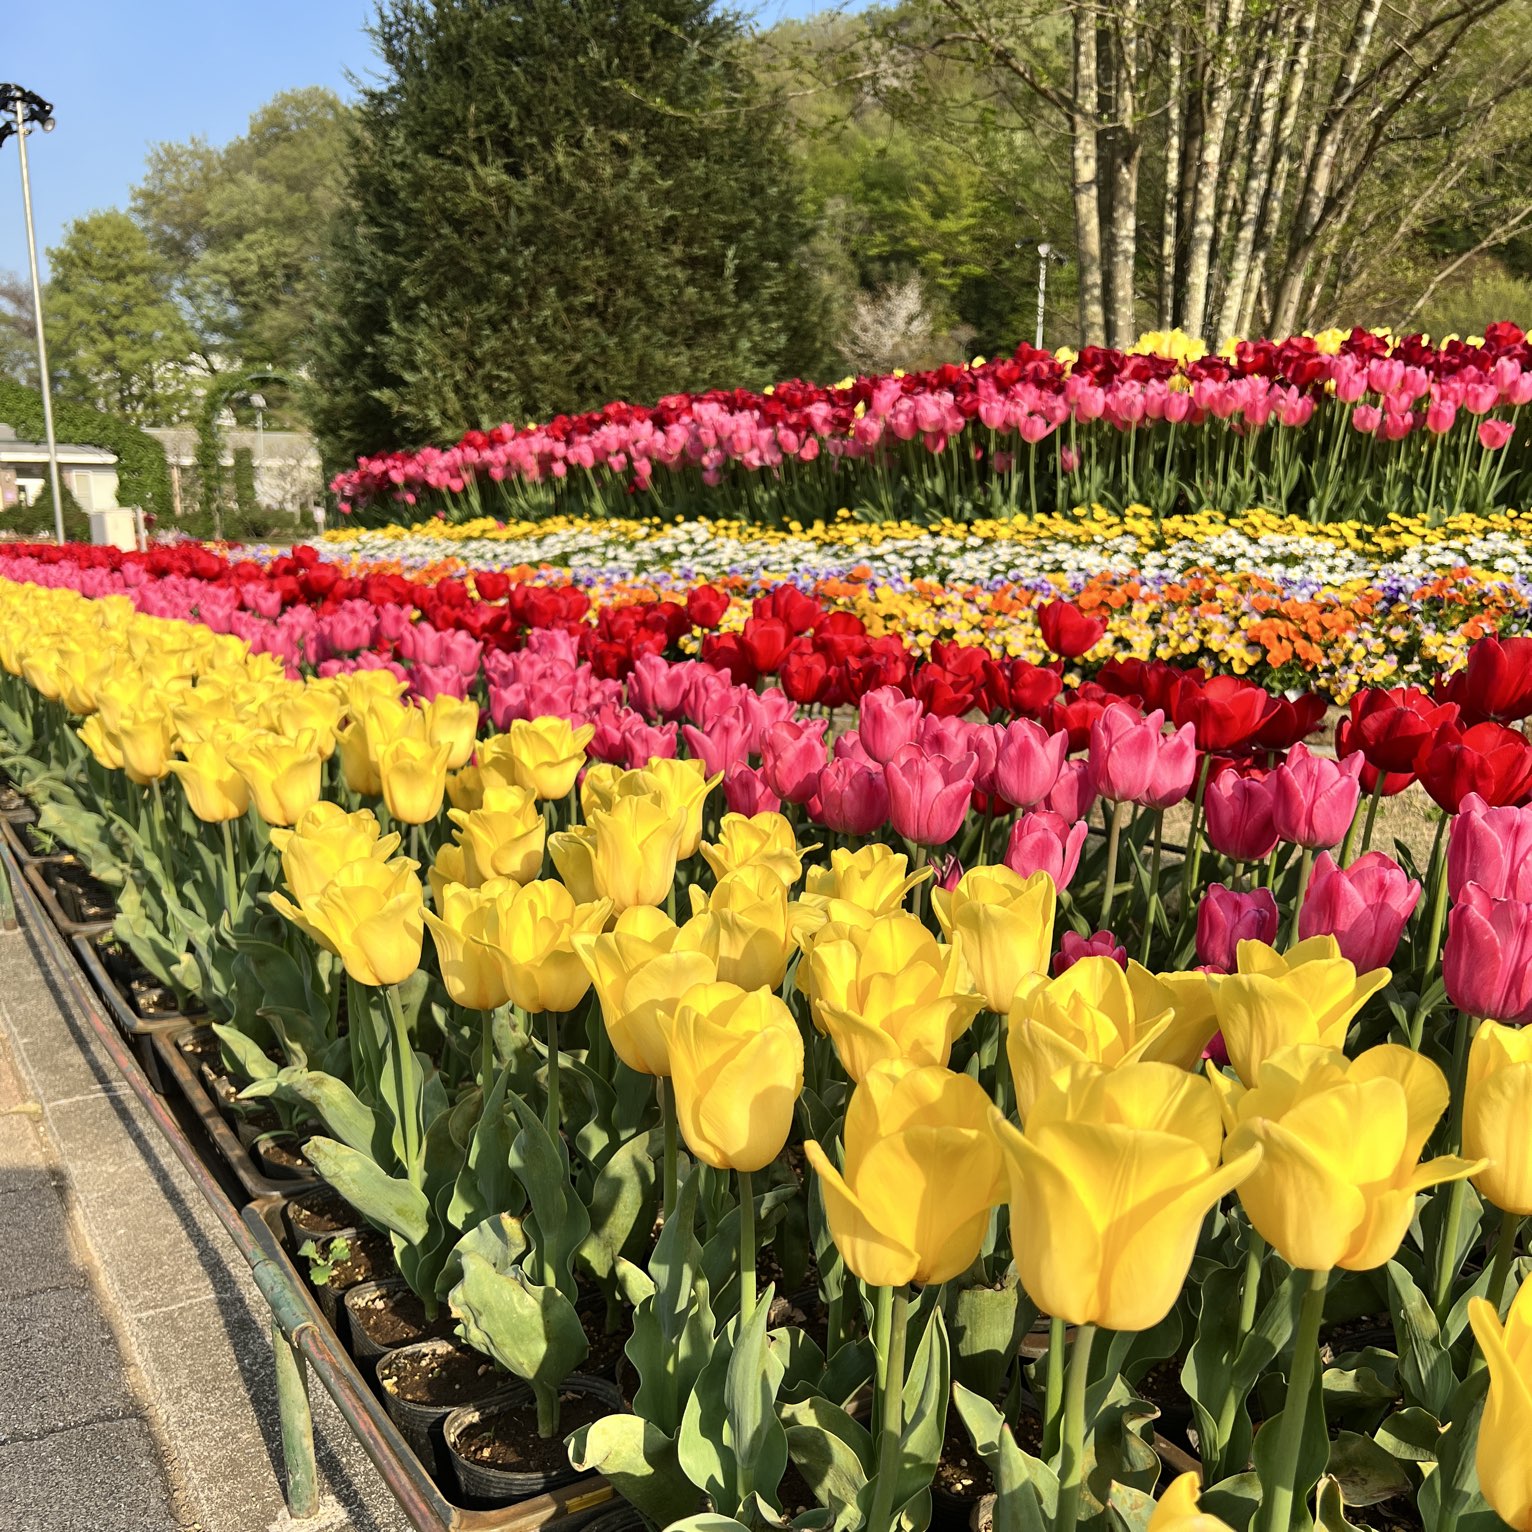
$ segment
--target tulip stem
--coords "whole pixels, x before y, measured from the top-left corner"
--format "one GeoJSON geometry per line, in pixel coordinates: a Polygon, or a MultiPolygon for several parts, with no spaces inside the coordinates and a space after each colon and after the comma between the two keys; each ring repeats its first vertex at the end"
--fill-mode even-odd
{"type": "Polygon", "coordinates": [[[483,1098],[487,1101],[496,1071],[496,1060],[493,1030],[493,1010],[484,1010],[481,1014],[481,1037],[480,1082],[483,1098]]]}
{"type": "Polygon", "coordinates": [[[420,1097],[408,1090],[406,1074],[412,1051],[408,1028],[397,986],[392,984],[382,987],[392,1031],[392,1064],[406,1177],[418,1187],[423,1179],[423,1125],[420,1119],[420,1097]]]}
{"type": "Polygon", "coordinates": [[[886,1382],[888,1350],[892,1312],[893,1290],[888,1287],[880,1287],[875,1291],[873,1326],[874,1356],[876,1377],[879,1393],[879,1407],[881,1411],[882,1391],[886,1382]]]}
{"type": "Polygon", "coordinates": [[[561,1089],[558,1012],[550,1010],[545,1013],[547,1030],[547,1103],[546,1124],[550,1137],[556,1142],[559,1136],[561,1119],[561,1089]]]}
{"type": "Polygon", "coordinates": [[[1058,1511],[1057,1524],[1058,1532],[1069,1532],[1079,1524],[1081,1516],[1085,1440],[1086,1436],[1085,1401],[1091,1351],[1096,1332],[1095,1325],[1081,1325],[1076,1328],[1074,1343],[1070,1354],[1064,1401],[1060,1453],[1058,1511]]]}
{"type": "Polygon", "coordinates": [[[1318,1353],[1319,1335],[1330,1271],[1309,1272],[1310,1282],[1302,1301],[1294,1344],[1294,1353],[1274,1463],[1274,1481],[1263,1487],[1259,1524],[1260,1532],[1290,1532],[1300,1451],[1318,1353]]]}
{"type": "Polygon", "coordinates": [[[1149,900],[1142,937],[1139,961],[1141,965],[1147,967],[1149,963],[1150,949],[1159,909],[1159,889],[1163,843],[1164,809],[1156,809],[1154,817],[1154,828],[1151,861],[1149,900]]]}
{"type": "Polygon", "coordinates": [[[1112,802],[1107,809],[1107,833],[1106,856],[1099,926],[1102,931],[1110,930],[1110,920],[1114,898],[1122,816],[1122,807],[1120,803],[1112,802]]]}
{"type": "Polygon", "coordinates": [[[660,1075],[656,1079],[663,1129],[663,1191],[662,1224],[674,1213],[678,1198],[678,1127],[672,1084],[668,1076],[660,1075]]]}
{"type": "MultiPolygon", "coordinates": [[[[1448,1192],[1447,1208],[1438,1245],[1431,1306],[1439,1319],[1444,1319],[1459,1258],[1457,1247],[1467,1192],[1467,1180],[1460,1178],[1453,1182],[1448,1192]]],[[[1446,1136],[1441,1152],[1448,1154],[1456,1154],[1461,1146],[1463,1102],[1469,1045],[1477,1026],[1477,1020],[1460,1011],[1455,1030],[1449,1085],[1451,1091],[1446,1136]]]]}
{"type": "Polygon", "coordinates": [[[1369,799],[1362,839],[1361,854],[1366,855],[1370,849],[1377,815],[1386,779],[1384,773],[1379,772],[1372,792],[1369,799]]]}
{"type": "Polygon", "coordinates": [[[881,1289],[879,1295],[879,1312],[883,1310],[883,1294],[891,1293],[886,1361],[880,1387],[881,1406],[879,1440],[871,1514],[866,1525],[870,1532],[891,1532],[893,1525],[893,1501],[898,1473],[903,1423],[902,1419],[904,1372],[909,1299],[907,1286],[895,1290],[881,1289]]]}
{"type": "Polygon", "coordinates": [[[751,1172],[741,1170],[737,1172],[739,1191],[739,1238],[740,1284],[739,1326],[741,1333],[756,1307],[757,1274],[756,1269],[756,1234],[755,1203],[751,1172]]]}
{"type": "MultiPolygon", "coordinates": [[[[1236,1352],[1254,1324],[1258,1303],[1261,1271],[1267,1247],[1263,1238],[1251,1228],[1249,1232],[1249,1240],[1241,1282],[1240,1311],[1234,1346],[1236,1352]]],[[[1221,1454],[1230,1440],[1236,1413],[1241,1403],[1232,1386],[1227,1386],[1218,1412],[1216,1440],[1208,1444],[1210,1450],[1203,1453],[1204,1461],[1213,1462],[1213,1452],[1221,1454]]]]}
{"type": "Polygon", "coordinates": [[[1512,1263],[1515,1257],[1517,1238],[1522,1221],[1521,1215],[1506,1211],[1502,1211],[1491,1267],[1486,1297],[1498,1314],[1502,1313],[1506,1286],[1512,1263]]]}
{"type": "Polygon", "coordinates": [[[1064,1320],[1055,1316],[1050,1319],[1043,1416],[1043,1457],[1045,1461],[1053,1459],[1059,1449],[1066,1355],[1066,1326],[1064,1320]]]}
{"type": "Polygon", "coordinates": [[[226,896],[229,915],[232,920],[239,901],[239,882],[231,821],[225,819],[220,824],[224,856],[224,867],[227,887],[226,896]]]}
{"type": "Polygon", "coordinates": [[[1291,920],[1287,935],[1287,945],[1291,946],[1297,942],[1301,921],[1301,912],[1310,881],[1314,862],[1314,850],[1308,846],[1301,849],[1297,890],[1292,909],[1291,920]]]}
{"type": "Polygon", "coordinates": [[[1192,800],[1192,818],[1187,837],[1187,847],[1183,863],[1181,887],[1181,904],[1183,913],[1191,908],[1191,900],[1199,879],[1203,843],[1202,830],[1206,790],[1212,765],[1212,754],[1204,751],[1199,768],[1192,800]]]}
{"type": "MultiPolygon", "coordinates": [[[[1438,824],[1428,865],[1428,878],[1431,889],[1431,900],[1427,943],[1421,983],[1422,997],[1429,988],[1439,953],[1443,926],[1445,921],[1447,888],[1445,860],[1442,854],[1443,842],[1449,817],[1444,813],[1438,824]]],[[[1419,1005],[1417,1005],[1416,1026],[1423,1020],[1419,1005]]]]}

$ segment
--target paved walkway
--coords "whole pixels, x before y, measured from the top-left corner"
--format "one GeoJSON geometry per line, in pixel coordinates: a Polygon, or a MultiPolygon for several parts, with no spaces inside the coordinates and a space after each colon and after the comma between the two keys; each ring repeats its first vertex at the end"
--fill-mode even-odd
{"type": "Polygon", "coordinates": [[[0,1527],[15,1532],[248,1532],[301,1527],[317,1532],[402,1532],[407,1524],[317,1382],[313,1387],[317,1449],[326,1493],[319,1517],[294,1524],[283,1506],[274,1377],[265,1310],[245,1265],[89,1029],[61,1010],[55,978],[26,932],[0,936],[0,1527]]]}

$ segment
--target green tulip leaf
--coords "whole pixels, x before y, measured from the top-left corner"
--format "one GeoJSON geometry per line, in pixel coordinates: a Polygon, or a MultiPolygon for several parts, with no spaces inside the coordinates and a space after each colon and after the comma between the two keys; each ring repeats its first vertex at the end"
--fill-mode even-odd
{"type": "Polygon", "coordinates": [[[1361,1532],[1356,1526],[1345,1517],[1346,1498],[1340,1481],[1332,1475],[1326,1474],[1319,1482],[1315,1505],[1315,1532],[1361,1532]]]}
{"type": "MultiPolygon", "coordinates": [[[[1327,1467],[1330,1446],[1325,1419],[1319,1369],[1315,1367],[1307,1398],[1296,1405],[1302,1412],[1302,1427],[1293,1481],[1295,1506],[1307,1506],[1310,1493],[1327,1467]]],[[[1285,1409],[1263,1422],[1255,1437],[1252,1452],[1253,1463],[1262,1485],[1267,1486],[1277,1483],[1279,1448],[1285,1409]]],[[[1296,1407],[1289,1401],[1286,1408],[1296,1407]]]]}
{"type": "Polygon", "coordinates": [[[1412,1406],[1391,1414],[1374,1433],[1374,1440],[1395,1459],[1425,1464],[1436,1462],[1443,1428],[1442,1424],[1426,1410],[1412,1406]]]}
{"type": "MultiPolygon", "coordinates": [[[[681,1471],[674,1441],[651,1422],[635,1414],[612,1414],[577,1430],[567,1439],[570,1462],[577,1470],[600,1472],[611,1482],[618,1493],[649,1521],[663,1528],[685,1523],[682,1519],[696,1510],[701,1498],[696,1488],[681,1471]]],[[[715,1518],[727,1524],[728,1518],[715,1518]]]]}
{"type": "Polygon", "coordinates": [[[375,1113],[368,1109],[345,1082],[316,1070],[287,1066],[265,1083],[269,1092],[300,1103],[316,1114],[331,1136],[361,1153],[375,1158],[381,1125],[375,1113]]]}
{"type": "Polygon", "coordinates": [[[684,1519],[667,1528],[665,1532],[750,1532],[750,1528],[744,1523],[727,1516],[710,1513],[704,1513],[684,1519]]]}
{"type": "Polygon", "coordinates": [[[759,1298],[752,1313],[740,1318],[739,1334],[730,1359],[725,1393],[729,1433],[740,1471],[740,1504],[746,1505],[750,1493],[758,1493],[775,1503],[787,1459],[785,1432],[776,1412],[776,1400],[785,1370],[784,1357],[772,1342],[767,1328],[775,1291],[769,1285],[759,1298]]]}
{"type": "Polygon", "coordinates": [[[1399,1348],[1399,1373],[1410,1400],[1439,1418],[1445,1418],[1445,1410],[1455,1382],[1450,1355],[1442,1341],[1438,1324],[1429,1302],[1404,1266],[1397,1260],[1387,1263],[1388,1299],[1399,1348]]]}
{"type": "Polygon", "coordinates": [[[790,1319],[787,1324],[771,1330],[769,1338],[774,1354],[782,1361],[784,1372],[778,1397],[795,1401],[817,1394],[825,1372],[825,1358],[817,1343],[801,1326],[801,1319],[796,1323],[790,1319]]]}
{"type": "Polygon", "coordinates": [[[511,1169],[513,1134],[507,1102],[511,1069],[508,1064],[493,1082],[487,1095],[481,1102],[466,1149],[463,1166],[458,1175],[448,1216],[456,1227],[468,1227],[493,1213],[520,1213],[526,1202],[524,1188],[511,1169]]]}
{"type": "MultiPolygon", "coordinates": [[[[1425,1475],[1417,1499],[1417,1508],[1426,1532],[1476,1532],[1475,1513],[1485,1510],[1474,1462],[1489,1384],[1489,1370],[1481,1368],[1473,1372],[1450,1394],[1443,1417],[1448,1423],[1439,1439],[1436,1470],[1425,1475]]],[[[1500,1527],[1498,1518],[1485,1522],[1486,1527],[1500,1527]]],[[[1516,1443],[1511,1450],[1517,1450],[1524,1444],[1516,1443]]]]}
{"type": "Polygon", "coordinates": [[[275,1081],[281,1070],[253,1040],[235,1028],[219,1023],[213,1023],[212,1030],[219,1040],[223,1057],[238,1077],[253,1082],[275,1081]]]}
{"type": "Polygon", "coordinates": [[[467,1343],[488,1354],[512,1373],[536,1385],[555,1387],[578,1368],[588,1352],[588,1341],[573,1304],[556,1287],[535,1285],[518,1266],[505,1271],[472,1249],[459,1251],[462,1275],[447,1297],[452,1312],[459,1320],[467,1343]]]}
{"type": "Polygon", "coordinates": [[[1261,1485],[1258,1475],[1253,1472],[1242,1472],[1219,1481],[1204,1489],[1200,1497],[1200,1505],[1203,1512],[1216,1516],[1233,1527],[1252,1527],[1261,1499],[1261,1485]]]}
{"type": "Polygon", "coordinates": [[[530,1206],[524,1222],[537,1259],[548,1278],[572,1299],[576,1294],[571,1258],[589,1232],[589,1217],[583,1204],[575,1196],[563,1142],[553,1140],[541,1119],[523,1099],[513,1095],[508,1100],[520,1127],[512,1143],[511,1167],[526,1192],[530,1206]]]}
{"type": "Polygon", "coordinates": [[[949,1286],[946,1305],[954,1377],[980,1393],[991,1396],[998,1394],[1005,1376],[1037,1314],[1036,1306],[1026,1298],[1012,1269],[998,1286],[949,1286]]]}
{"type": "Polygon", "coordinates": [[[1410,1492],[1411,1480],[1401,1465],[1374,1439],[1348,1431],[1340,1431],[1332,1441],[1326,1473],[1340,1486],[1346,1504],[1356,1507],[1373,1505],[1410,1492]]]}
{"type": "Polygon", "coordinates": [[[304,1151],[323,1179],[371,1222],[416,1245],[424,1240],[430,1225],[430,1205],[424,1191],[409,1182],[389,1176],[373,1159],[338,1141],[324,1137],[314,1137],[305,1142],[304,1151]]]}
{"type": "Polygon", "coordinates": [[[596,1177],[589,1204],[590,1231],[578,1249],[577,1259],[593,1279],[611,1288],[617,1259],[652,1228],[656,1196],[655,1133],[645,1130],[614,1150],[596,1177]]]}
{"type": "Polygon", "coordinates": [[[1115,1483],[1151,1492],[1159,1475],[1160,1461],[1153,1444],[1153,1422],[1159,1413],[1156,1406],[1133,1395],[1119,1377],[1112,1394],[1095,1418],[1095,1426],[1087,1440],[1083,1469],[1087,1501],[1105,1509],[1115,1483]]]}
{"type": "Polygon", "coordinates": [[[1152,1494],[1123,1483],[1113,1483],[1110,1489],[1106,1507],[1108,1524],[1117,1532],[1146,1532],[1156,1504],[1152,1494]]]}
{"type": "MultiPolygon", "coordinates": [[[[834,1532],[851,1532],[860,1522],[858,1499],[868,1481],[868,1471],[862,1458],[841,1434],[814,1420],[804,1420],[802,1415],[785,1413],[786,1439],[789,1457],[820,1505],[832,1511],[834,1532]]],[[[804,1401],[803,1405],[790,1407],[791,1411],[803,1412],[812,1401],[804,1401]]]]}
{"type": "Polygon", "coordinates": [[[953,1401],[970,1436],[991,1473],[995,1485],[994,1532],[1048,1532],[1056,1518],[1059,1486],[1055,1472],[1044,1463],[1021,1450],[1000,1411],[992,1403],[956,1382],[952,1388],[953,1401]]]}

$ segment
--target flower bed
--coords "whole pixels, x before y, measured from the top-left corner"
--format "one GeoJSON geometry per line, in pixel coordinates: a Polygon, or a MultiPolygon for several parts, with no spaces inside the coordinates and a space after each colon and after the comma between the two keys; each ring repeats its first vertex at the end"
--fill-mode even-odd
{"type": "Polygon", "coordinates": [[[1177,333],[1147,336],[1129,353],[1099,348],[1056,355],[1022,344],[1011,357],[820,386],[792,380],[760,393],[738,390],[671,396],[651,406],[621,402],[540,425],[471,430],[453,447],[390,452],[364,459],[331,484],[344,514],[384,522],[421,506],[456,521],[492,513],[534,519],[553,514],[627,517],[636,504],[689,515],[737,517],[780,526],[851,506],[861,519],[1007,516],[1105,499],[1119,506],[1142,500],[1162,513],[1202,504],[1288,505],[1314,520],[1525,503],[1529,466],[1526,442],[1515,443],[1517,414],[1532,398],[1532,350],[1516,325],[1495,324],[1480,338],[1432,346],[1420,335],[1394,339],[1365,330],[1236,343],[1215,357],[1177,333]]]}
{"type": "MultiPolygon", "coordinates": [[[[0,721],[38,821],[117,901],[113,937],[165,994],[215,1019],[201,1062],[253,1144],[282,1138],[334,1195],[304,1215],[315,1282],[333,1303],[364,1273],[387,1281],[343,1301],[355,1348],[373,1347],[383,1394],[456,1495],[495,1504],[597,1468],[654,1524],[912,1527],[967,1515],[991,1485],[997,1526],[1178,1525],[1202,1509],[1211,1532],[1385,1515],[1441,1528],[1532,1516],[1521,1465],[1532,1304],[1518,1233],[1532,1205],[1528,845],[1532,832],[1532,638],[1483,639],[1438,693],[1369,689],[1352,698],[1331,760],[1304,746],[1324,704],[1169,665],[1109,656],[1067,696],[1055,670],[947,653],[916,666],[783,584],[731,635],[712,597],[583,611],[584,593],[505,585],[481,619],[464,586],[378,574],[369,634],[339,571],[305,555],[243,572],[201,549],[133,559],[18,556],[0,571],[0,721]],[[857,682],[854,726],[833,735],[820,702],[733,671],[744,650],[810,637],[809,651],[857,682]],[[1373,848],[1379,800],[1417,782],[1444,811],[1428,858],[1373,848]],[[358,642],[312,667],[305,640],[346,620],[358,642]],[[293,657],[253,650],[242,619],[294,641],[293,657]],[[675,653],[684,635],[713,646],[714,665],[675,653]],[[1005,721],[971,722],[980,695],[1005,721]]],[[[1097,619],[1059,601],[1038,609],[1039,631],[1070,664],[1102,642],[1097,619]]]]}

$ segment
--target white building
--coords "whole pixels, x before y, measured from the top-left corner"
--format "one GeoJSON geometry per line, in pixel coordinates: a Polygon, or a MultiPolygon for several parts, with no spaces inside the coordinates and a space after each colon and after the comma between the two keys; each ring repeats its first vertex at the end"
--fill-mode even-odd
{"type": "MultiPolygon", "coordinates": [[[[263,506],[299,515],[324,498],[322,460],[313,439],[303,432],[230,428],[219,431],[223,467],[232,471],[235,452],[243,447],[251,452],[254,466],[256,499],[263,506]]],[[[185,476],[196,467],[198,436],[194,426],[144,428],[147,434],[159,441],[165,450],[172,483],[173,515],[187,514],[190,495],[185,476]]]]}
{"type": "MultiPolygon", "coordinates": [[[[57,444],[61,484],[85,512],[117,507],[118,479],[115,454],[103,448],[63,442],[57,444]]],[[[0,422],[0,513],[19,504],[32,505],[44,491],[50,477],[46,443],[21,441],[13,427],[0,422]]]]}

